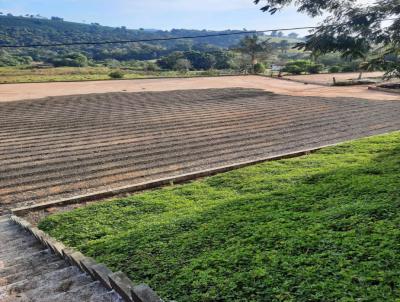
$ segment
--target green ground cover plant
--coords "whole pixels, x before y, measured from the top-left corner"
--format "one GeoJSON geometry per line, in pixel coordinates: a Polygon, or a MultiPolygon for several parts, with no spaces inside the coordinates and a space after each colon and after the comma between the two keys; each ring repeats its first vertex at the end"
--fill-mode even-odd
{"type": "Polygon", "coordinates": [[[259,164],[182,185],[168,187],[95,204],[82,208],[49,216],[40,223],[39,227],[64,242],[114,269],[126,272],[133,281],[149,283],[165,300],[188,301],[400,301],[400,132],[363,139],[324,149],[307,156],[259,164]]]}

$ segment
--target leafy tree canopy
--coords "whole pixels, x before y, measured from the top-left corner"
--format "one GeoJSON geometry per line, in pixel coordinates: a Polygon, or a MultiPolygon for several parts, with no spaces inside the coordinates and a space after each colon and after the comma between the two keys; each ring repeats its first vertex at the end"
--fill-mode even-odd
{"type": "Polygon", "coordinates": [[[252,36],[248,36],[243,38],[239,43],[235,50],[245,55],[249,55],[251,60],[251,64],[253,67],[254,72],[254,65],[258,63],[258,58],[267,55],[273,51],[273,47],[269,40],[262,40],[259,35],[254,35],[252,36]]]}
{"type": "MultiPolygon", "coordinates": [[[[327,14],[323,24],[316,29],[307,37],[306,42],[297,45],[303,49],[325,53],[337,51],[347,54],[354,53],[354,49],[361,49],[363,53],[374,50],[376,58],[374,62],[381,62],[381,66],[385,67],[390,66],[400,71],[399,48],[400,50],[400,0],[377,0],[368,4],[362,4],[356,0],[334,0],[330,1],[320,0],[255,0],[255,4],[262,4],[261,10],[273,14],[287,6],[293,4],[297,6],[299,12],[306,13],[314,17],[323,14],[327,14]],[[390,57],[392,64],[387,64],[390,57]]],[[[394,70],[386,70],[390,73],[394,70]]]]}

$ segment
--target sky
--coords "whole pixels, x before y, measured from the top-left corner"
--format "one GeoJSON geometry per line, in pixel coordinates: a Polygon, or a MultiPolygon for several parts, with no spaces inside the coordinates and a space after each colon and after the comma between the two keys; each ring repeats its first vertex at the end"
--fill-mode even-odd
{"type": "MultiPolygon", "coordinates": [[[[15,15],[38,14],[46,17],[57,16],[69,21],[92,23],[96,22],[102,25],[115,26],[125,26],[129,28],[166,29],[176,28],[221,30],[226,29],[233,29],[262,30],[276,28],[281,28],[316,25],[318,21],[298,12],[293,8],[287,8],[273,16],[259,10],[260,6],[254,5],[253,0],[0,0],[0,11],[4,13],[11,13],[15,15]]],[[[303,30],[300,34],[306,34],[303,30]]]]}

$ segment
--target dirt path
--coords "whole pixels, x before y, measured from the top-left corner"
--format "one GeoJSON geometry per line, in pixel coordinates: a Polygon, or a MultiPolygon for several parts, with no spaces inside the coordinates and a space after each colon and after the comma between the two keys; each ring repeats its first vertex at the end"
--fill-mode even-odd
{"type": "Polygon", "coordinates": [[[387,93],[368,90],[366,86],[341,87],[325,87],[311,84],[307,85],[300,83],[257,76],[233,76],[231,77],[211,77],[207,78],[167,79],[127,80],[103,81],[77,82],[42,83],[20,84],[4,84],[0,85],[0,102],[40,98],[50,96],[59,96],[81,94],[116,92],[161,91],[216,88],[232,88],[236,87],[261,89],[275,93],[296,96],[350,97],[380,100],[400,100],[400,96],[387,93]]]}

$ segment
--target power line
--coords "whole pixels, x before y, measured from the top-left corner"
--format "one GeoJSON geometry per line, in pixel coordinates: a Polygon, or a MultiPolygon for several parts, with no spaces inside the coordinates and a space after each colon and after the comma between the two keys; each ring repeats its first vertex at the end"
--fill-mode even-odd
{"type": "Polygon", "coordinates": [[[164,38],[141,39],[133,40],[102,41],[94,42],[88,42],[90,41],[82,42],[56,43],[46,44],[32,44],[10,45],[0,45],[0,48],[23,48],[46,47],[73,46],[82,45],[93,45],[116,44],[136,43],[149,42],[154,42],[175,40],[190,39],[204,38],[226,36],[252,34],[280,31],[288,31],[299,30],[314,29],[319,28],[316,26],[309,26],[305,27],[282,28],[278,29],[257,30],[249,31],[241,31],[230,33],[221,33],[191,36],[172,37],[164,38]]]}
{"type": "MultiPolygon", "coordinates": [[[[340,25],[344,25],[346,23],[333,25],[320,26],[310,26],[302,27],[282,28],[262,30],[244,31],[240,31],[229,33],[221,33],[191,36],[172,37],[164,38],[141,39],[133,40],[128,40],[106,41],[91,42],[87,41],[81,42],[54,43],[46,44],[32,44],[10,45],[0,45],[0,48],[25,48],[48,47],[70,46],[85,45],[94,45],[117,44],[137,43],[148,42],[155,42],[176,40],[191,39],[204,38],[236,35],[253,34],[270,32],[283,31],[304,30],[311,29],[315,29],[323,27],[327,27],[340,25]]],[[[395,18],[388,18],[380,21],[391,21],[396,20],[395,18]]]]}

